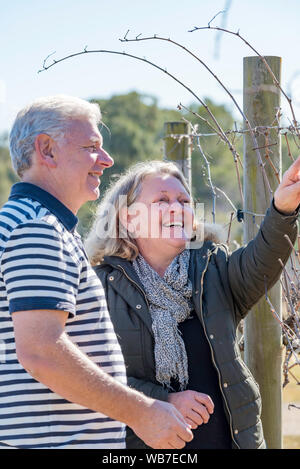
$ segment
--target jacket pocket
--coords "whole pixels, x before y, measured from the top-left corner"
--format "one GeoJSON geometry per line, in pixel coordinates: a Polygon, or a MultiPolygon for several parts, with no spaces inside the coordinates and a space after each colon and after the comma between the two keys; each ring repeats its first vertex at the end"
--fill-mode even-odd
{"type": "Polygon", "coordinates": [[[241,358],[240,361],[240,362],[243,367],[244,367],[248,374],[249,378],[253,381],[257,388],[259,393],[260,393],[260,388],[258,383],[255,379],[252,373],[245,363],[241,358]]]}

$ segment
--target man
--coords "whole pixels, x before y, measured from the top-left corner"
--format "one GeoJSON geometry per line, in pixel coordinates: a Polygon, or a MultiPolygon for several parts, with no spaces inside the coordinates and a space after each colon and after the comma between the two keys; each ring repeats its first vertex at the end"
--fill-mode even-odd
{"type": "Polygon", "coordinates": [[[102,286],[89,264],[76,228],[78,210],[87,200],[96,200],[99,196],[100,178],[105,168],[112,166],[113,160],[103,148],[98,126],[101,116],[98,106],[77,98],[60,96],[39,99],[21,111],[17,116],[10,135],[10,147],[13,165],[21,181],[13,186],[9,200],[0,211],[0,342],[2,349],[0,360],[1,387],[0,394],[0,448],[125,448],[125,423],[152,448],[181,448],[192,439],[192,433],[179,412],[170,404],[148,398],[126,386],[125,369],[122,354],[108,314],[102,286]]]}

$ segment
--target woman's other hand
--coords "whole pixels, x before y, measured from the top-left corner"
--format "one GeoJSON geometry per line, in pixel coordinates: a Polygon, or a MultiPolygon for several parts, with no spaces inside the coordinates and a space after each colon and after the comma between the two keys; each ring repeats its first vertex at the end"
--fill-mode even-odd
{"type": "Polygon", "coordinates": [[[276,190],[274,194],[274,202],[275,206],[279,211],[288,215],[293,213],[297,208],[300,203],[300,155],[284,174],[281,182],[276,190]]]}
{"type": "Polygon", "coordinates": [[[168,401],[176,407],[181,413],[185,419],[188,424],[190,424],[192,429],[196,429],[200,425],[209,421],[210,415],[214,410],[214,404],[211,398],[206,394],[190,390],[174,393],[169,393],[168,401]]]}

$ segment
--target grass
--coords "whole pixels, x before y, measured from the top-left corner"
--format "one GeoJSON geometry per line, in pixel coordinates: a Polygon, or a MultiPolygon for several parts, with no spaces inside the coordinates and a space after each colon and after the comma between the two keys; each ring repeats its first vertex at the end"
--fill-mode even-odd
{"type": "Polygon", "coordinates": [[[288,435],[283,437],[283,449],[300,449],[300,435],[288,435]]]}
{"type": "Polygon", "coordinates": [[[289,373],[289,381],[290,381],[283,389],[283,402],[290,403],[296,402],[300,403],[300,385],[296,383],[298,382],[296,381],[300,382],[300,367],[299,365],[295,365],[295,366],[291,368],[291,373],[289,373]]]}
{"type": "MultiPolygon", "coordinates": [[[[286,403],[292,403],[290,404],[297,403],[299,406],[300,400],[300,385],[298,385],[295,379],[289,374],[290,383],[283,389],[283,402],[286,403]]],[[[300,449],[300,435],[283,435],[283,449],[300,449]]],[[[300,366],[296,366],[291,369],[294,376],[300,381],[300,366]]],[[[300,410],[296,411],[300,412],[300,410]]]]}

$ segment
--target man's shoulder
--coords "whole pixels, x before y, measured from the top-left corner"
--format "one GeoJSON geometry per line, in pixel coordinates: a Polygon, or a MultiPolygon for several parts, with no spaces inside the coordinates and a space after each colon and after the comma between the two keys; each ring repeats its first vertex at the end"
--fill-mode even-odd
{"type": "Polygon", "coordinates": [[[12,231],[20,226],[33,225],[37,226],[41,223],[41,226],[49,225],[49,230],[52,227],[60,233],[64,232],[62,224],[54,214],[49,211],[49,209],[42,205],[40,202],[24,197],[25,198],[9,199],[0,209],[0,231],[6,229],[12,231]]]}
{"type": "Polygon", "coordinates": [[[62,224],[55,215],[51,213],[48,209],[38,202],[27,198],[21,198],[17,199],[10,199],[4,204],[0,210],[0,251],[5,249],[8,243],[9,243],[17,237],[29,235],[45,237],[47,234],[57,238],[62,238],[64,242],[67,242],[71,234],[65,230],[62,224]]]}

